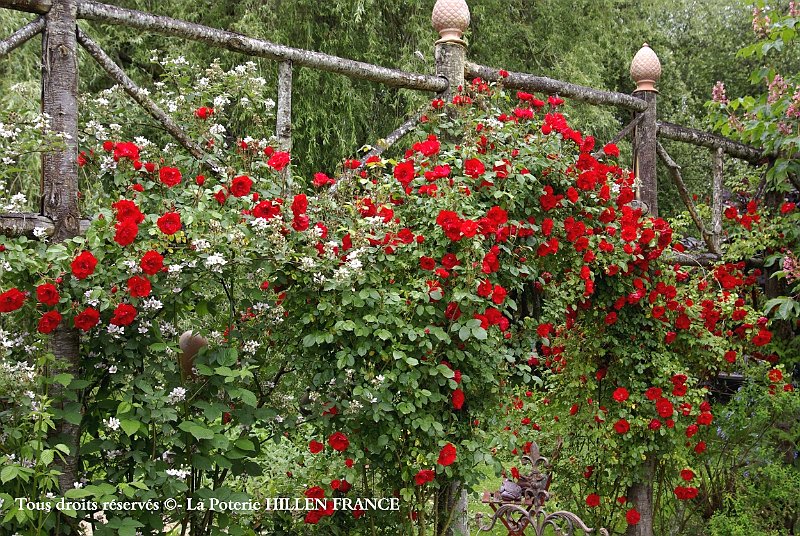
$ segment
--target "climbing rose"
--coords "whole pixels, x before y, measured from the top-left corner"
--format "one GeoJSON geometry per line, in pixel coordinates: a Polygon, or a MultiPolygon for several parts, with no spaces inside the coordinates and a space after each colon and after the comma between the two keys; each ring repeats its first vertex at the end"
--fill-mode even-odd
{"type": "Polygon", "coordinates": [[[648,400],[654,401],[661,398],[663,392],[661,388],[653,387],[646,389],[645,396],[648,400]]]}
{"type": "Polygon", "coordinates": [[[423,469],[418,472],[415,476],[415,483],[417,486],[421,486],[429,482],[432,482],[435,478],[435,471],[428,469],[423,469]]]}
{"type": "Polygon", "coordinates": [[[267,163],[268,166],[280,172],[290,163],[290,157],[289,153],[285,152],[275,152],[269,159],[267,163]]]}
{"type": "Polygon", "coordinates": [[[204,120],[214,114],[214,110],[215,109],[203,106],[195,110],[194,114],[198,119],[204,120]]]}
{"type": "Polygon", "coordinates": [[[685,469],[680,472],[680,474],[681,478],[685,481],[691,481],[694,477],[695,475],[693,471],[689,469],[685,469]]]}
{"type": "Polygon", "coordinates": [[[587,506],[593,508],[599,506],[600,502],[600,497],[597,493],[588,494],[585,500],[587,506]]]}
{"type": "Polygon", "coordinates": [[[248,176],[237,176],[232,180],[230,188],[230,192],[233,196],[238,197],[242,197],[246,196],[250,194],[253,182],[248,176]]]}
{"type": "Polygon", "coordinates": [[[626,520],[629,525],[635,525],[639,523],[641,517],[637,510],[631,507],[626,513],[626,520]]]}
{"type": "Polygon", "coordinates": [[[774,368],[768,372],[768,377],[771,382],[776,383],[782,381],[783,377],[782,371],[778,369],[774,368]]]}
{"type": "Polygon", "coordinates": [[[78,279],[85,279],[94,273],[95,268],[97,264],[97,260],[91,252],[87,251],[83,251],[72,261],[71,266],[72,274],[78,279]]]}
{"type": "Polygon", "coordinates": [[[166,235],[172,235],[178,232],[181,227],[181,222],[179,213],[175,212],[169,212],[158,218],[157,223],[158,228],[166,235]]]}
{"type": "Polygon", "coordinates": [[[1,294],[0,295],[0,313],[5,313],[14,311],[22,307],[23,304],[26,297],[25,293],[21,292],[16,288],[11,288],[11,289],[1,294]]]}
{"type": "Polygon", "coordinates": [[[316,454],[320,452],[324,449],[324,444],[315,440],[311,440],[308,447],[310,452],[313,454],[316,454]]]}
{"type": "Polygon", "coordinates": [[[132,305],[125,303],[120,303],[115,309],[112,317],[110,321],[111,325],[124,326],[128,326],[133,322],[137,315],[137,310],[132,305]]]}
{"type": "Polygon", "coordinates": [[[91,307],[86,309],[74,317],[74,327],[83,331],[89,331],[93,327],[99,323],[99,312],[91,307]]]}
{"type": "Polygon", "coordinates": [[[400,163],[395,166],[393,173],[396,180],[401,183],[404,187],[408,187],[409,183],[416,177],[416,173],[413,161],[408,160],[400,163]]]}
{"type": "Polygon", "coordinates": [[[59,302],[60,298],[57,288],[52,283],[47,283],[38,286],[36,290],[37,300],[41,303],[48,306],[55,306],[59,302]]]}
{"type": "Polygon", "coordinates": [[[439,456],[437,462],[439,465],[448,466],[456,461],[457,455],[456,447],[451,444],[452,443],[447,443],[440,451],[439,456]]]}
{"type": "Polygon", "coordinates": [[[706,443],[703,441],[701,441],[695,446],[694,451],[698,454],[702,454],[706,449],[706,443]]]}
{"type": "Polygon", "coordinates": [[[171,188],[177,185],[181,182],[182,177],[181,172],[178,168],[170,167],[162,167],[159,171],[159,179],[162,183],[171,188]]]}
{"type": "Polygon", "coordinates": [[[761,329],[757,335],[752,339],[753,344],[757,346],[763,346],[767,344],[771,341],[772,336],[771,332],[765,329],[761,329]]]}
{"type": "Polygon", "coordinates": [[[464,171],[465,175],[469,176],[474,179],[476,179],[485,172],[485,166],[480,160],[476,159],[468,159],[464,164],[464,171]]]}
{"type": "Polygon", "coordinates": [[[132,276],[127,283],[129,292],[132,297],[139,298],[145,297],[149,295],[151,291],[151,284],[148,278],[138,276],[132,276]]]}
{"type": "Polygon", "coordinates": [[[625,434],[630,430],[630,426],[626,419],[619,419],[614,425],[615,431],[619,434],[625,434]]]}
{"type": "Polygon", "coordinates": [[[620,154],[619,148],[615,144],[611,143],[607,143],[603,148],[603,152],[607,155],[613,157],[618,157],[620,154]]]}
{"type": "Polygon", "coordinates": [[[149,275],[154,275],[163,269],[163,256],[157,252],[152,250],[145,253],[140,261],[140,267],[142,268],[143,272],[149,275]]]}
{"type": "Polygon", "coordinates": [[[420,265],[421,269],[426,270],[433,270],[436,266],[436,261],[430,257],[424,256],[420,258],[420,265]]]}
{"type": "Polygon", "coordinates": [[[62,319],[62,315],[57,311],[52,310],[46,313],[41,317],[38,323],[38,331],[44,334],[48,334],[55,330],[60,323],[62,319]]]}
{"type": "Polygon", "coordinates": [[[339,432],[335,432],[328,438],[328,442],[331,447],[335,450],[341,452],[347,449],[349,445],[349,441],[345,434],[339,432]]]}
{"type": "Polygon", "coordinates": [[[127,219],[116,223],[114,240],[121,246],[124,247],[131,244],[135,239],[138,234],[139,227],[132,219],[127,219]]]}
{"type": "Polygon", "coordinates": [[[627,389],[623,387],[619,387],[614,391],[612,396],[614,400],[618,402],[622,402],[626,401],[629,397],[629,393],[627,389]]]}
{"type": "Polygon", "coordinates": [[[461,389],[455,389],[452,394],[452,404],[453,408],[457,410],[461,410],[463,406],[465,399],[465,395],[461,389]]]}

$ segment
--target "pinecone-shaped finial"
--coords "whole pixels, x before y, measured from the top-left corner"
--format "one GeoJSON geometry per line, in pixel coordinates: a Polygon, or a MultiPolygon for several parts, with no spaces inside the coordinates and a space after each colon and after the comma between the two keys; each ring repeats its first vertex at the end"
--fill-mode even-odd
{"type": "Polygon", "coordinates": [[[469,8],[465,0],[437,0],[432,13],[432,21],[433,27],[440,33],[440,38],[437,43],[453,42],[454,43],[465,44],[462,38],[463,34],[470,24],[470,13],[469,8]]]}
{"type": "Polygon", "coordinates": [[[637,83],[637,87],[635,91],[651,91],[658,92],[654,85],[660,78],[662,71],[661,64],[657,56],[647,43],[644,43],[641,49],[637,52],[632,61],[630,68],[630,74],[633,80],[637,83]]]}

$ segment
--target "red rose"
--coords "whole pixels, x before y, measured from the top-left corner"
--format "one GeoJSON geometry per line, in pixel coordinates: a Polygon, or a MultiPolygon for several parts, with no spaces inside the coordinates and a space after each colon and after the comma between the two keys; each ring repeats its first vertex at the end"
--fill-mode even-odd
{"type": "Polygon", "coordinates": [[[626,513],[626,520],[629,525],[635,525],[639,523],[641,516],[635,508],[630,508],[626,513]]]}
{"type": "Polygon", "coordinates": [[[86,308],[86,309],[74,317],[74,327],[83,331],[88,331],[99,323],[99,312],[92,308],[86,308]]]}
{"type": "Polygon", "coordinates": [[[630,426],[627,420],[623,419],[619,419],[614,425],[615,431],[619,434],[625,434],[630,430],[630,426]]]}
{"type": "Polygon", "coordinates": [[[459,259],[455,255],[451,253],[447,253],[442,257],[441,262],[442,266],[448,270],[452,270],[456,266],[460,265],[459,259]]]}
{"type": "Polygon", "coordinates": [[[449,302],[446,308],[445,313],[445,317],[449,320],[454,321],[458,320],[461,316],[462,312],[457,302],[449,302]]]}
{"type": "Polygon", "coordinates": [[[702,412],[697,418],[697,424],[700,425],[706,426],[710,425],[713,421],[713,414],[709,412],[702,412]]]}
{"type": "Polygon", "coordinates": [[[225,204],[225,203],[227,199],[227,194],[225,188],[218,190],[213,196],[217,202],[221,205],[225,204]]]}
{"type": "Polygon", "coordinates": [[[275,152],[269,159],[267,163],[268,166],[280,172],[290,163],[290,157],[289,153],[285,152],[275,152]]]}
{"type": "Polygon", "coordinates": [[[128,326],[134,321],[137,315],[137,310],[132,305],[125,303],[120,303],[115,309],[109,324],[120,326],[128,326]]]}
{"type": "Polygon", "coordinates": [[[154,275],[163,269],[163,256],[157,252],[151,250],[144,254],[140,261],[140,267],[142,268],[143,272],[149,275],[154,275]]]}
{"type": "Polygon", "coordinates": [[[313,441],[310,441],[308,446],[309,450],[312,454],[317,454],[323,450],[324,448],[324,444],[315,440],[311,440],[313,441]]]}
{"type": "Polygon", "coordinates": [[[685,481],[691,481],[694,477],[695,475],[692,470],[688,469],[683,469],[680,473],[681,478],[685,481]]]}
{"type": "Polygon", "coordinates": [[[616,323],[618,319],[618,317],[617,313],[612,311],[607,314],[604,320],[605,324],[610,326],[616,323]]]}
{"type": "Polygon", "coordinates": [[[623,402],[629,399],[629,393],[627,389],[623,387],[619,387],[614,391],[612,396],[614,400],[618,402],[623,402]]]}
{"type": "Polygon", "coordinates": [[[38,331],[44,334],[48,334],[55,330],[60,323],[62,319],[62,315],[57,311],[53,310],[46,313],[41,317],[38,323],[38,331]]]}
{"type": "Polygon", "coordinates": [[[133,220],[127,219],[129,220],[123,220],[117,223],[114,239],[120,246],[124,247],[130,245],[135,239],[138,234],[139,227],[133,220]]]}
{"type": "Polygon", "coordinates": [[[435,478],[435,471],[428,469],[423,469],[416,474],[414,479],[417,486],[421,486],[429,482],[432,482],[435,478]]]}
{"type": "Polygon", "coordinates": [[[319,172],[314,175],[313,186],[319,188],[330,184],[331,185],[335,184],[335,180],[329,177],[325,173],[319,172]]]}
{"type": "Polygon", "coordinates": [[[465,401],[465,395],[461,389],[455,389],[452,394],[452,404],[453,408],[457,410],[461,410],[465,401]]]}
{"type": "Polygon", "coordinates": [[[157,226],[165,235],[172,235],[178,232],[181,228],[181,222],[179,213],[175,212],[169,212],[161,216],[157,221],[157,226]]]}
{"type": "Polygon", "coordinates": [[[292,212],[295,217],[306,213],[308,208],[308,202],[306,194],[299,194],[294,196],[290,207],[292,212]]]}
{"type": "Polygon", "coordinates": [[[112,208],[116,211],[116,219],[120,222],[128,220],[134,221],[132,223],[138,224],[144,221],[145,216],[139,209],[135,202],[126,199],[122,199],[112,204],[112,208]]]}
{"type": "Polygon", "coordinates": [[[253,182],[248,176],[236,176],[232,181],[229,190],[231,194],[236,197],[242,197],[246,196],[250,194],[252,188],[253,182]]]}
{"type": "Polygon", "coordinates": [[[281,209],[280,205],[269,200],[264,200],[257,204],[252,211],[253,218],[270,220],[281,214],[281,209]]]}
{"type": "MultiPolygon", "coordinates": [[[[139,160],[139,152],[140,150],[138,146],[131,142],[119,142],[113,145],[113,150],[114,152],[113,157],[116,162],[123,158],[127,158],[133,161],[139,160]]],[[[105,143],[104,148],[105,150],[105,143]]]]}
{"type": "Polygon", "coordinates": [[[672,416],[674,412],[674,408],[671,402],[667,398],[661,397],[656,402],[656,409],[659,415],[663,418],[667,418],[672,416]]]}
{"type": "Polygon", "coordinates": [[[87,251],[83,251],[72,261],[71,266],[72,274],[77,278],[82,280],[85,279],[94,273],[95,268],[97,264],[97,260],[91,252],[87,251]]]}
{"type": "Polygon", "coordinates": [[[781,381],[782,381],[783,377],[782,371],[779,369],[773,368],[768,372],[768,376],[769,380],[773,383],[777,383],[781,381]]]}
{"type": "Polygon", "coordinates": [[[308,216],[304,214],[300,215],[296,215],[292,223],[292,227],[299,232],[305,231],[309,227],[310,221],[308,216]]]}
{"type": "Polygon", "coordinates": [[[304,495],[308,498],[317,499],[321,499],[325,497],[325,492],[321,487],[317,486],[313,486],[305,491],[304,495]]]}
{"type": "Polygon", "coordinates": [[[685,433],[687,438],[691,438],[694,435],[699,431],[699,427],[695,424],[693,424],[688,426],[685,433]]]}
{"type": "Polygon", "coordinates": [[[60,298],[57,288],[53,284],[47,283],[38,286],[36,290],[37,300],[41,303],[48,306],[55,306],[59,302],[60,298]]]}
{"type": "Polygon", "coordinates": [[[729,363],[734,363],[736,359],[737,353],[732,350],[728,350],[724,355],[724,359],[729,363]]]}
{"type": "Polygon", "coordinates": [[[587,506],[592,508],[597,507],[599,506],[600,502],[600,497],[597,493],[588,494],[585,500],[587,506]]]}
{"type": "Polygon", "coordinates": [[[420,258],[420,265],[421,269],[426,270],[433,270],[436,266],[436,260],[430,257],[424,256],[420,258]]]}
{"type": "Polygon", "coordinates": [[[162,183],[171,188],[175,186],[180,183],[182,177],[181,172],[178,168],[170,167],[162,167],[159,171],[159,179],[162,183]]]}
{"type": "Polygon", "coordinates": [[[328,444],[335,450],[341,452],[347,449],[349,445],[349,441],[345,434],[338,432],[334,432],[328,439],[328,444]]]}
{"type": "Polygon", "coordinates": [[[448,466],[456,461],[457,455],[456,447],[451,444],[452,443],[447,443],[440,451],[437,463],[443,466],[448,466]]]}
{"type": "Polygon", "coordinates": [[[660,423],[662,422],[657,419],[652,419],[647,427],[651,430],[655,431],[661,428],[662,424],[660,423]]]}
{"type": "Polygon", "coordinates": [[[615,144],[611,143],[607,143],[603,148],[603,152],[607,155],[613,157],[618,157],[620,154],[619,148],[615,144]]]}
{"type": "Polygon", "coordinates": [[[770,331],[765,329],[761,329],[757,335],[751,340],[755,346],[763,346],[767,344],[771,341],[772,335],[770,331]]]}
{"type": "Polygon", "coordinates": [[[654,401],[661,398],[663,392],[661,388],[651,387],[646,390],[645,395],[648,400],[654,401]]]}
{"type": "Polygon", "coordinates": [[[507,296],[507,291],[503,287],[499,285],[495,285],[492,291],[492,295],[491,296],[492,302],[498,305],[502,304],[507,296]]]}
{"type": "Polygon", "coordinates": [[[786,214],[792,211],[796,208],[796,204],[792,202],[786,202],[782,205],[780,210],[781,214],[786,214]]]}
{"type": "Polygon", "coordinates": [[[141,298],[148,296],[151,291],[151,283],[149,279],[139,276],[132,276],[127,283],[129,292],[132,297],[141,298]]]}
{"type": "Polygon", "coordinates": [[[700,441],[695,447],[694,449],[695,453],[700,454],[702,454],[706,449],[706,444],[704,441],[700,441]]]}
{"type": "Polygon", "coordinates": [[[476,179],[480,176],[484,174],[485,170],[484,164],[478,159],[468,159],[464,164],[464,174],[474,179],[476,179]]]}
{"type": "Polygon", "coordinates": [[[205,120],[209,117],[214,114],[214,110],[215,109],[203,106],[195,110],[194,115],[201,120],[205,120]]]}
{"type": "Polygon", "coordinates": [[[393,171],[393,175],[403,186],[405,189],[413,181],[416,176],[416,172],[414,162],[410,160],[407,160],[396,165],[393,171]]]}

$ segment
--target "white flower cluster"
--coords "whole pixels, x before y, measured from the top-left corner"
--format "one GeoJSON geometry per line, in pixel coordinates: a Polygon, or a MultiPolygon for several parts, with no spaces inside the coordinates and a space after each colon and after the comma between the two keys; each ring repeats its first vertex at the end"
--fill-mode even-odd
{"type": "Polygon", "coordinates": [[[186,389],[182,387],[175,387],[168,396],[168,401],[171,405],[185,400],[186,394],[186,389]]]}
{"type": "Polygon", "coordinates": [[[170,469],[166,470],[166,474],[169,476],[181,479],[185,479],[191,474],[191,470],[185,469],[184,467],[180,469],[170,469]]]}
{"type": "Polygon", "coordinates": [[[257,341],[251,340],[244,343],[243,348],[243,352],[249,354],[254,355],[258,349],[262,345],[257,341]]]}
{"type": "Polygon", "coordinates": [[[107,428],[108,428],[113,431],[118,431],[121,425],[121,424],[120,420],[114,417],[109,417],[111,418],[105,419],[103,421],[107,428]]]}
{"type": "Polygon", "coordinates": [[[205,260],[205,264],[207,268],[214,272],[221,273],[223,267],[228,263],[220,253],[216,253],[211,255],[205,260]]]}
{"type": "Polygon", "coordinates": [[[155,297],[150,297],[142,301],[142,308],[146,311],[157,311],[163,308],[163,303],[155,297]]]}
{"type": "Polygon", "coordinates": [[[18,193],[11,196],[5,204],[0,205],[2,212],[24,212],[28,201],[26,196],[22,193],[18,193]]]}

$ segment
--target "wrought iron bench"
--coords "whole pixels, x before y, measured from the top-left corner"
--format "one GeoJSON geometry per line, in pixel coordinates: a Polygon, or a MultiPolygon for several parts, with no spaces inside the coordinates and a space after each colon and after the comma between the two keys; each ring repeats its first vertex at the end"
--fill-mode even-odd
{"type": "MultiPolygon", "coordinates": [[[[545,512],[545,502],[551,497],[548,490],[552,476],[549,471],[551,467],[547,458],[541,456],[538,445],[534,442],[529,453],[521,457],[522,465],[531,465],[531,472],[526,475],[521,475],[516,482],[506,479],[498,492],[484,492],[482,502],[489,505],[493,512],[488,524],[482,524],[483,513],[476,514],[480,532],[492,530],[499,520],[508,530],[508,536],[525,536],[527,528],[532,528],[534,536],[543,536],[548,528],[552,528],[556,536],[573,536],[578,529],[585,534],[593,534],[596,529],[589,528],[576,514],[567,511],[545,512]]],[[[608,531],[604,528],[599,528],[598,536],[609,536],[608,531]]]]}

